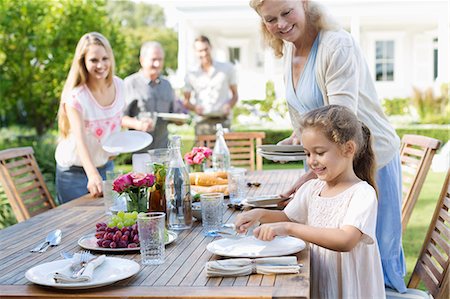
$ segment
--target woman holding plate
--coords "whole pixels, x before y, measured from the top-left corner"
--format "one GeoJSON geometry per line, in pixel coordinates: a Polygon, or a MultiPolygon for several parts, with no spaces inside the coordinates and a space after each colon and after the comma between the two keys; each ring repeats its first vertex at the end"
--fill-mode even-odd
{"type": "Polygon", "coordinates": [[[99,33],[91,32],[82,36],[77,45],[74,58],[62,93],[58,115],[58,122],[60,139],[55,152],[56,166],[56,181],[57,197],[60,204],[67,202],[88,193],[95,197],[102,195],[102,182],[106,177],[106,171],[114,168],[110,153],[106,152],[102,147],[102,142],[112,134],[120,131],[123,112],[125,104],[123,81],[114,75],[115,62],[112,49],[107,39],[99,33]]]}
{"type": "MultiPolygon", "coordinates": [[[[273,49],[276,57],[284,57],[286,93],[290,116],[294,131],[291,137],[281,142],[281,144],[291,144],[301,136],[299,128],[299,119],[307,112],[325,105],[335,104],[348,107],[357,115],[359,120],[365,123],[372,132],[377,165],[377,181],[379,192],[376,234],[381,254],[385,285],[404,293],[406,289],[403,279],[405,272],[405,264],[401,242],[401,173],[399,155],[400,139],[384,115],[377,96],[373,80],[359,47],[348,32],[344,31],[325,11],[317,2],[305,0],[250,0],[250,6],[261,16],[261,28],[265,42],[273,49]]],[[[282,195],[288,197],[307,181],[316,177],[309,171],[300,178],[292,188],[282,195]]]]}

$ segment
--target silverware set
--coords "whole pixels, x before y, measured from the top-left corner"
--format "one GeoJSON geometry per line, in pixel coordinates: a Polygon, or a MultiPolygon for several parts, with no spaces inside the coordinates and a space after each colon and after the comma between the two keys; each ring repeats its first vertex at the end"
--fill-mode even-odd
{"type": "Polygon", "coordinates": [[[51,232],[46,236],[45,241],[37,246],[30,250],[32,252],[37,252],[41,253],[46,251],[49,247],[53,247],[59,245],[61,241],[62,237],[62,231],[58,229],[51,232]]]}
{"type": "Polygon", "coordinates": [[[71,278],[76,279],[80,277],[86,269],[87,265],[91,262],[98,258],[98,256],[96,256],[90,253],[90,251],[84,250],[82,250],[77,254],[61,251],[60,254],[64,259],[71,259],[72,263],[70,269],[72,272],[71,278]]]}

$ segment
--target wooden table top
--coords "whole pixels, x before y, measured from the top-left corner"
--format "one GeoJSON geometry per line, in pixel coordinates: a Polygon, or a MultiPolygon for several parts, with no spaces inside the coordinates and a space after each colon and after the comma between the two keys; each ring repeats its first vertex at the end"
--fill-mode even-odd
{"type": "MultiPolygon", "coordinates": [[[[78,290],[64,290],[36,285],[25,279],[25,272],[30,268],[40,264],[60,259],[59,251],[76,251],[83,249],[77,245],[78,239],[82,236],[95,232],[95,223],[106,220],[102,199],[93,199],[85,196],[0,231],[0,298],[156,298],[309,298],[310,288],[310,264],[309,247],[296,254],[299,263],[304,264],[299,274],[262,275],[258,274],[228,278],[207,278],[204,268],[207,261],[223,258],[206,251],[206,245],[215,239],[203,236],[201,223],[196,221],[191,229],[178,232],[178,238],[171,244],[167,246],[165,262],[157,266],[141,266],[139,273],[128,279],[117,282],[112,285],[92,289],[78,290]],[[43,253],[31,253],[30,249],[43,240],[48,232],[57,228],[62,229],[63,236],[61,244],[43,253]]],[[[286,189],[302,174],[304,170],[273,170],[247,173],[247,181],[261,183],[260,187],[247,188],[248,196],[278,193],[286,189]]],[[[138,252],[113,254],[116,257],[132,259],[140,264],[140,256],[138,252]]],[[[224,222],[231,222],[239,212],[228,208],[224,216],[224,222]]]]}

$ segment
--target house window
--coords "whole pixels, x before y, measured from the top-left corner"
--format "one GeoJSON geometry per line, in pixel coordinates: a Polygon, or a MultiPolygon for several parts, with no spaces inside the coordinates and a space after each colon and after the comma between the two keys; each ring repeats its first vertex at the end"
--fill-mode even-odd
{"type": "Polygon", "coordinates": [[[439,39],[435,38],[433,40],[433,78],[435,81],[438,75],[438,40],[439,39]]]}
{"type": "Polygon", "coordinates": [[[376,41],[376,55],[375,59],[376,67],[376,81],[394,81],[394,41],[376,41]]]}
{"type": "Polygon", "coordinates": [[[240,48],[234,48],[230,47],[229,49],[228,47],[229,57],[230,62],[234,63],[234,64],[240,61],[240,48]]]}

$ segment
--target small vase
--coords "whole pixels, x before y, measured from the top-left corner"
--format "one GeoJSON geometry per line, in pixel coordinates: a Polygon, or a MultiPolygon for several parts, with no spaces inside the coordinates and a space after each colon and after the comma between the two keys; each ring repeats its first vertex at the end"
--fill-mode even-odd
{"type": "Polygon", "coordinates": [[[148,212],[148,208],[149,198],[148,188],[141,188],[134,192],[126,193],[127,195],[127,211],[130,212],[134,211],[141,212],[148,212]]]}
{"type": "Polygon", "coordinates": [[[189,165],[189,171],[190,173],[197,172],[204,172],[204,171],[206,167],[206,162],[203,162],[199,164],[193,164],[189,165]]]}

